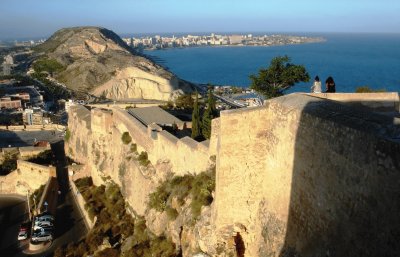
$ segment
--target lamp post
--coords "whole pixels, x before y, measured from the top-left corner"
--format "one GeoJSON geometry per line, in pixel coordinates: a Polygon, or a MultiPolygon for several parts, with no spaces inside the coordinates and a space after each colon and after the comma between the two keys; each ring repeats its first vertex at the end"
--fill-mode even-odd
{"type": "Polygon", "coordinates": [[[36,195],[33,195],[34,207],[33,213],[36,215],[37,215],[36,198],[36,195]]]}

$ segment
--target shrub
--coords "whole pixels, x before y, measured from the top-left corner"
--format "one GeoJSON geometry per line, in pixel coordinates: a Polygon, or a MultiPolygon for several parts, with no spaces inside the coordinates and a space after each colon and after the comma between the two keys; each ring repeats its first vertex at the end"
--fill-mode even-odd
{"type": "Polygon", "coordinates": [[[170,194],[169,190],[167,191],[165,182],[158,187],[157,187],[156,191],[152,193],[149,195],[149,199],[148,206],[160,212],[164,211],[167,205],[167,202],[169,197],[171,193],[170,194]]]}
{"type": "Polygon", "coordinates": [[[148,207],[161,212],[166,210],[168,216],[171,220],[176,218],[178,215],[177,211],[171,207],[172,198],[176,198],[181,205],[183,204],[186,197],[190,195],[192,199],[190,206],[193,217],[195,219],[200,215],[202,206],[208,206],[213,202],[212,191],[215,190],[215,171],[213,170],[210,172],[203,172],[195,176],[191,175],[177,176],[167,180],[157,187],[157,188],[149,197],[148,207]]]}
{"type": "Polygon", "coordinates": [[[124,132],[122,135],[121,139],[124,144],[128,144],[131,143],[132,139],[129,133],[130,132],[124,132]]]}
{"type": "Polygon", "coordinates": [[[67,128],[65,132],[64,140],[67,142],[68,142],[71,136],[71,133],[69,129],[67,128]]]}
{"type": "Polygon", "coordinates": [[[96,253],[95,257],[119,257],[120,255],[118,250],[110,248],[106,248],[108,249],[105,249],[101,251],[96,253]]]}
{"type": "Polygon", "coordinates": [[[175,245],[164,237],[159,237],[151,241],[151,256],[170,257],[176,256],[175,245]]]}
{"type": "Polygon", "coordinates": [[[167,206],[166,209],[166,213],[169,220],[172,221],[176,219],[179,214],[176,209],[175,209],[171,207],[167,206]]]}
{"type": "Polygon", "coordinates": [[[39,203],[40,200],[42,196],[44,191],[45,185],[42,185],[37,189],[30,195],[29,200],[31,204],[30,208],[32,213],[39,203]]]}
{"type": "Polygon", "coordinates": [[[54,156],[52,150],[45,150],[37,155],[36,157],[29,158],[27,161],[38,164],[43,165],[51,165],[55,166],[56,164],[54,156]]]}
{"type": "Polygon", "coordinates": [[[193,107],[194,101],[192,95],[188,94],[186,95],[181,95],[176,98],[175,102],[175,106],[179,109],[192,109],[193,107]]]}
{"type": "Polygon", "coordinates": [[[13,152],[11,153],[6,153],[4,159],[4,160],[0,166],[0,175],[6,175],[13,171],[13,170],[17,169],[18,152],[13,152]]]}
{"type": "MultiPolygon", "coordinates": [[[[169,257],[178,256],[175,252],[175,245],[169,240],[164,237],[158,237],[153,234],[147,229],[145,218],[137,216],[135,220],[126,212],[125,203],[119,187],[115,184],[108,184],[107,187],[103,186],[98,187],[90,185],[84,193],[88,199],[86,208],[96,213],[98,218],[95,225],[86,236],[86,238],[75,244],[69,244],[67,248],[65,246],[56,252],[60,256],[68,256],[72,257],[79,256],[88,256],[98,250],[99,246],[103,243],[104,238],[109,238],[111,245],[132,235],[133,237],[133,247],[127,251],[124,256],[142,256],[140,257],[162,256],[169,257]]],[[[121,248],[117,247],[113,249],[109,248],[98,252],[93,256],[105,256],[109,257],[116,256],[121,256],[120,249],[121,248]]],[[[80,180],[80,183],[86,186],[90,184],[80,180]]]]}
{"type": "Polygon", "coordinates": [[[37,72],[38,73],[47,72],[52,75],[53,75],[53,73],[62,71],[66,68],[64,66],[55,59],[51,59],[43,58],[44,59],[40,59],[33,63],[33,67],[36,73],[37,72]]]}
{"type": "Polygon", "coordinates": [[[130,147],[131,154],[132,153],[137,153],[137,145],[133,143],[132,143],[130,147]]]}
{"type": "Polygon", "coordinates": [[[148,156],[147,152],[142,151],[138,157],[138,162],[139,160],[140,165],[147,167],[150,163],[149,159],[148,161],[148,156]]]}
{"type": "Polygon", "coordinates": [[[213,201],[212,192],[215,188],[215,172],[210,173],[200,173],[199,175],[195,176],[192,185],[191,193],[192,199],[191,205],[192,213],[194,217],[198,217],[201,211],[201,207],[210,205],[213,201]]]}
{"type": "Polygon", "coordinates": [[[75,182],[76,187],[78,188],[80,192],[82,192],[84,191],[93,185],[93,182],[91,177],[82,177],[84,178],[77,179],[75,182]]]}

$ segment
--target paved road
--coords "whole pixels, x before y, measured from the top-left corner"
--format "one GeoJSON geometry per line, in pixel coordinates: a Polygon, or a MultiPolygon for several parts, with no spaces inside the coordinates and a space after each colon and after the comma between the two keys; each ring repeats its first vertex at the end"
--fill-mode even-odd
{"type": "Polygon", "coordinates": [[[19,231],[19,225],[28,219],[28,214],[26,200],[24,197],[16,196],[1,196],[0,199],[0,256],[10,256],[7,254],[14,252],[19,248],[19,244],[17,240],[17,236],[19,231]]]}
{"type": "Polygon", "coordinates": [[[44,141],[55,142],[63,140],[63,132],[57,131],[0,131],[0,148],[8,147],[10,144],[12,148],[13,147],[31,146],[35,143],[35,139],[38,141],[44,141]]]}
{"type": "Polygon", "coordinates": [[[55,239],[49,249],[42,253],[34,255],[27,255],[23,253],[24,246],[19,244],[17,237],[19,226],[27,216],[27,209],[25,201],[23,197],[16,198],[4,197],[0,196],[0,256],[15,257],[32,256],[36,257],[51,256],[55,249],[60,246],[70,242],[77,241],[85,235],[87,231],[85,223],[69,189],[67,167],[64,149],[64,142],[61,141],[51,144],[51,148],[55,156],[57,164],[57,180],[62,193],[58,198],[58,206],[56,211],[55,232],[55,239]]]}
{"type": "Polygon", "coordinates": [[[70,242],[77,241],[87,233],[86,227],[84,221],[81,216],[79,210],[74,201],[71,194],[68,192],[65,197],[65,201],[58,205],[55,226],[56,226],[55,235],[55,239],[49,249],[42,253],[31,255],[24,254],[22,251],[27,248],[27,242],[20,243],[17,239],[19,226],[25,219],[28,215],[27,213],[26,202],[23,198],[19,197],[0,196],[0,256],[14,257],[35,256],[33,257],[51,256],[55,249],[63,244],[67,244],[70,242]]]}

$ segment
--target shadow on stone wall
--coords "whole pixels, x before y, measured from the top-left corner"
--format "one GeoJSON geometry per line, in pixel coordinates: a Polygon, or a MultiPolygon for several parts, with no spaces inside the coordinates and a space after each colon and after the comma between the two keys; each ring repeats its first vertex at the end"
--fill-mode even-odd
{"type": "Polygon", "coordinates": [[[400,198],[400,126],[398,120],[396,125],[392,114],[384,115],[373,113],[368,109],[359,106],[355,103],[341,104],[330,101],[317,101],[308,103],[302,112],[295,142],[295,151],[288,220],[284,244],[279,256],[400,256],[400,198]]]}
{"type": "Polygon", "coordinates": [[[68,192],[69,188],[68,169],[68,165],[65,153],[64,146],[64,141],[60,141],[55,143],[51,144],[51,148],[56,160],[57,165],[56,166],[57,181],[58,183],[59,189],[61,192],[61,201],[65,200],[64,199],[65,194],[68,192]]]}

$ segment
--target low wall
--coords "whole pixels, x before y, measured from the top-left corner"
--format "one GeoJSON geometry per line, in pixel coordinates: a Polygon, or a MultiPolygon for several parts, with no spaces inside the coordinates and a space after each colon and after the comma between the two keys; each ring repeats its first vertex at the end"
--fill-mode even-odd
{"type": "Polygon", "coordinates": [[[30,172],[43,173],[47,175],[48,176],[56,176],[56,168],[50,165],[51,166],[46,166],[37,164],[30,162],[22,160],[17,160],[17,169],[23,172],[30,172]]]}
{"type": "Polygon", "coordinates": [[[35,156],[44,151],[49,150],[50,150],[50,146],[46,147],[33,147],[30,146],[26,147],[19,147],[19,152],[21,157],[23,158],[35,156]]]}
{"type": "Polygon", "coordinates": [[[190,137],[178,138],[154,124],[147,127],[133,117],[124,110],[115,108],[113,111],[113,118],[114,126],[117,127],[121,134],[125,132],[129,132],[134,142],[138,145],[139,151],[142,149],[148,153],[149,160],[154,164],[161,160],[169,160],[172,165],[173,172],[178,175],[183,175],[189,173],[199,173],[206,170],[210,166],[209,141],[199,143],[191,138],[190,137]]]}
{"type": "Polygon", "coordinates": [[[399,101],[399,94],[395,92],[383,92],[381,93],[319,93],[305,94],[307,95],[324,99],[345,103],[353,107],[364,106],[372,109],[377,111],[386,112],[400,112],[399,101]]]}
{"type": "Polygon", "coordinates": [[[111,109],[117,107],[124,109],[127,108],[138,108],[155,106],[159,106],[166,103],[165,101],[162,101],[158,102],[147,102],[127,103],[118,103],[118,102],[114,104],[115,103],[103,104],[88,104],[88,106],[96,108],[111,109]]]}
{"type": "Polygon", "coordinates": [[[44,125],[24,125],[6,126],[0,126],[0,130],[17,131],[29,131],[48,130],[65,130],[66,128],[66,126],[58,124],[48,124],[44,125]]]}
{"type": "Polygon", "coordinates": [[[90,218],[88,213],[85,208],[85,206],[86,202],[76,186],[74,181],[69,176],[69,180],[71,188],[71,194],[72,194],[75,201],[76,202],[81,213],[83,218],[84,218],[85,224],[88,230],[92,229],[94,226],[97,218],[95,217],[93,221],[90,218]]]}
{"type": "Polygon", "coordinates": [[[27,162],[26,161],[18,160],[17,163],[17,170],[14,171],[5,176],[0,176],[0,181],[1,187],[0,189],[1,193],[14,194],[26,195],[28,190],[32,192],[37,189],[41,186],[47,183],[49,176],[55,175],[55,167],[48,167],[27,162]]]}

